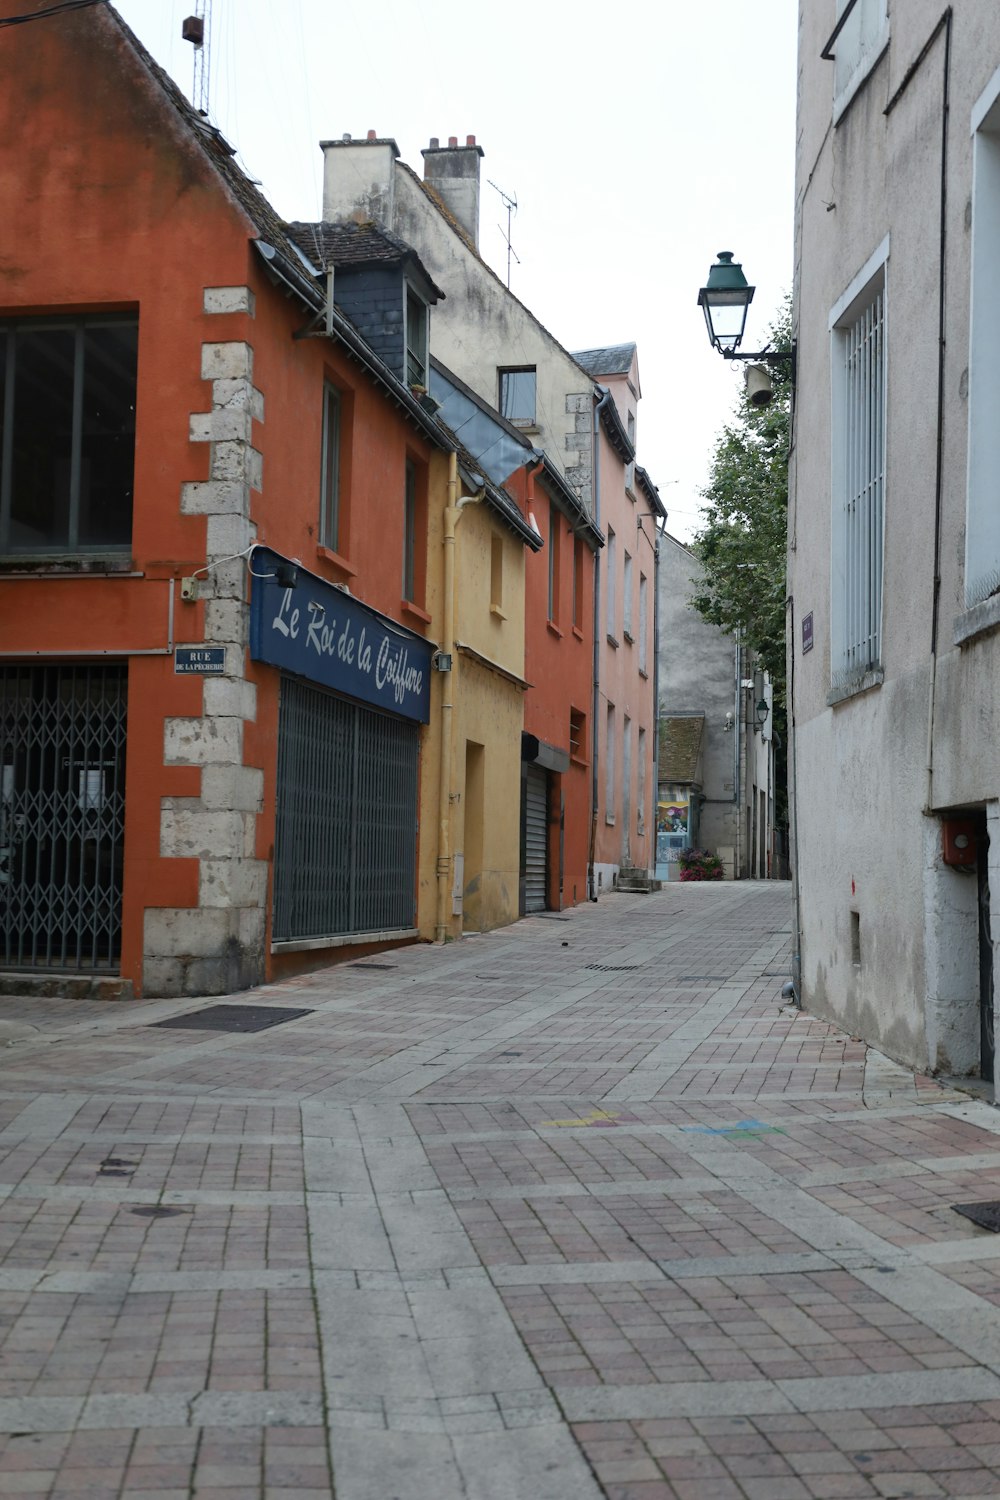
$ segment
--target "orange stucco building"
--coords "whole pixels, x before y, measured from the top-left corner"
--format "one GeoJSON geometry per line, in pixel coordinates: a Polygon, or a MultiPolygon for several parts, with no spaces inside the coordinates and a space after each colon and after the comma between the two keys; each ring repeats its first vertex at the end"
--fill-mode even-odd
{"type": "MultiPolygon", "coordinates": [[[[0,967],[19,976],[74,976],[100,994],[224,993],[353,945],[433,934],[438,889],[418,880],[418,826],[429,722],[439,723],[442,691],[433,656],[440,622],[430,611],[427,541],[462,485],[454,442],[421,403],[412,359],[427,361],[427,316],[437,291],[412,256],[395,256],[407,334],[396,370],[389,350],[376,353],[324,293],[324,278],[239,168],[224,140],[187,102],[110,7],[95,6],[3,31],[5,84],[0,109],[0,647],[0,967]]],[[[517,568],[531,528],[494,487],[485,498],[517,568]]],[[[26,0],[0,0],[0,16],[26,10],[26,0]]]]}

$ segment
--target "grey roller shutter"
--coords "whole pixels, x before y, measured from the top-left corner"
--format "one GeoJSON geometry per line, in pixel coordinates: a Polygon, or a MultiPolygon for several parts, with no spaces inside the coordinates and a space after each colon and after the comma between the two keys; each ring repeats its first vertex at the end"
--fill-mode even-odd
{"type": "Polygon", "coordinates": [[[530,913],[546,910],[547,842],[547,775],[544,769],[529,764],[526,775],[525,864],[525,912],[530,913]]]}

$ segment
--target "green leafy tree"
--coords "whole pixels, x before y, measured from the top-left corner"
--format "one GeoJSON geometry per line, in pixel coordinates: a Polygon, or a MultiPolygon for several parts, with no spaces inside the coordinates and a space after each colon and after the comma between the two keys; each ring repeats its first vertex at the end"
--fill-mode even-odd
{"type": "MultiPolygon", "coordinates": [[[[704,569],[691,605],[705,620],[740,638],[771,676],[776,698],[776,718],[783,709],[785,694],[785,593],[787,503],[788,493],[787,471],[792,383],[788,360],[769,365],[775,397],[767,407],[754,407],[741,390],[734,416],[719,438],[705,491],[704,523],[691,544],[704,569]]],[[[788,299],[767,334],[769,346],[778,352],[791,349],[791,307],[788,299]]]]}

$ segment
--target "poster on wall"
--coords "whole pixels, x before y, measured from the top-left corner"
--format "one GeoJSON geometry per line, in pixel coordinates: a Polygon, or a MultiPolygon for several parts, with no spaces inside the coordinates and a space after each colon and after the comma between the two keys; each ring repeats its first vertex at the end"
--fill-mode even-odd
{"type": "Polygon", "coordinates": [[[657,833],[687,834],[689,826],[689,814],[690,810],[688,796],[685,794],[658,801],[657,814],[657,833]]]}

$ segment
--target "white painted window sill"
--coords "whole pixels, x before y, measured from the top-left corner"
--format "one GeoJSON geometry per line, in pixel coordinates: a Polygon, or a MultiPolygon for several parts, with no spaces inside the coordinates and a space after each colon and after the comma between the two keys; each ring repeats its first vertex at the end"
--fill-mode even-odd
{"type": "Polygon", "coordinates": [[[882,685],[885,675],[883,666],[867,669],[855,678],[831,688],[826,697],[826,705],[832,707],[856,697],[882,685]]]}
{"type": "Polygon", "coordinates": [[[1000,624],[1000,595],[994,595],[965,611],[955,619],[953,629],[954,645],[963,645],[997,628],[1000,624]]]}

